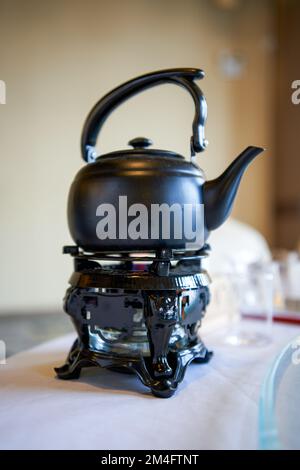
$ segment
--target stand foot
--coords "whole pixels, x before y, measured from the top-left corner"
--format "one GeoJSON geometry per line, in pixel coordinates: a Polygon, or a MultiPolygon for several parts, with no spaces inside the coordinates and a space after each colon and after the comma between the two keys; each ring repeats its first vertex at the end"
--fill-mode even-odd
{"type": "Polygon", "coordinates": [[[203,357],[195,357],[193,360],[193,362],[197,364],[201,364],[208,363],[212,357],[213,356],[213,352],[207,350],[205,356],[203,357]]]}
{"type": "Polygon", "coordinates": [[[160,382],[158,386],[154,387],[151,387],[151,392],[155,397],[162,398],[169,398],[175,394],[177,388],[177,384],[175,384],[171,381],[166,379],[166,380],[160,382]]]}

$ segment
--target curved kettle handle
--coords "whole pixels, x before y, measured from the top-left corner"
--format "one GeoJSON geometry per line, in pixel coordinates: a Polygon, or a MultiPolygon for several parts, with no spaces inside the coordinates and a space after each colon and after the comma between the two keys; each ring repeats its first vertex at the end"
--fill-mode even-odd
{"type": "Polygon", "coordinates": [[[192,80],[204,78],[204,73],[202,70],[193,68],[179,68],[177,69],[169,69],[146,74],[131,80],[119,86],[107,94],[97,102],[90,112],[84,124],[81,140],[81,149],[83,159],[87,162],[91,162],[95,160],[96,156],[95,146],[98,134],[107,118],[114,109],[129,98],[142,91],[162,83],[174,83],[187,89],[194,100],[195,108],[195,114],[192,127],[193,131],[193,135],[191,138],[191,150],[193,155],[204,150],[207,144],[204,133],[204,129],[207,113],[207,109],[205,97],[200,89],[192,80]]]}

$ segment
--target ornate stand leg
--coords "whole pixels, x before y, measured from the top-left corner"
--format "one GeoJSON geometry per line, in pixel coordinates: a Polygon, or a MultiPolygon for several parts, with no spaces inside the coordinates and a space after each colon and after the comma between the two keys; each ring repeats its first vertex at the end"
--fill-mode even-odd
{"type": "Polygon", "coordinates": [[[80,377],[81,369],[84,367],[91,367],[93,364],[86,356],[89,346],[89,336],[88,325],[82,321],[81,315],[83,310],[83,306],[81,300],[78,290],[73,288],[68,288],[64,301],[64,311],[71,316],[73,323],[78,334],[78,337],[73,344],[68,355],[65,363],[60,367],[54,368],[58,378],[65,380],[73,379],[77,379],[80,377]]]}
{"type": "Polygon", "coordinates": [[[164,292],[160,291],[152,291],[147,293],[146,298],[145,320],[149,342],[151,358],[151,371],[152,375],[155,380],[155,384],[151,389],[154,394],[158,396],[171,396],[177,387],[172,380],[168,380],[174,373],[168,362],[167,356],[169,351],[169,344],[171,335],[174,327],[178,319],[178,298],[175,291],[164,292]]]}

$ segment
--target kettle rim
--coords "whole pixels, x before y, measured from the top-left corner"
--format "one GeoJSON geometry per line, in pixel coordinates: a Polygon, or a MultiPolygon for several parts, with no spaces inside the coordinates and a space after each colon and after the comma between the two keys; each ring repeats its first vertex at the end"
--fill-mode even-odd
{"type": "Polygon", "coordinates": [[[96,157],[95,161],[98,162],[102,160],[102,159],[122,157],[151,157],[159,157],[174,158],[182,160],[186,160],[184,156],[176,152],[170,150],[156,149],[150,148],[152,149],[146,149],[139,148],[135,149],[128,149],[118,150],[106,153],[96,157]]]}

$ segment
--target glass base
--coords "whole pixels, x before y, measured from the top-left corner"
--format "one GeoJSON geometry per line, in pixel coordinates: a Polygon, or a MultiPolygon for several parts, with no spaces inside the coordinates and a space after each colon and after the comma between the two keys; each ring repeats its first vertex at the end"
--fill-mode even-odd
{"type": "Polygon", "coordinates": [[[255,322],[253,325],[253,320],[236,320],[230,325],[226,329],[224,336],[224,343],[231,346],[238,347],[265,347],[269,345],[272,341],[272,330],[271,332],[272,325],[268,322],[263,321],[255,322]]]}

